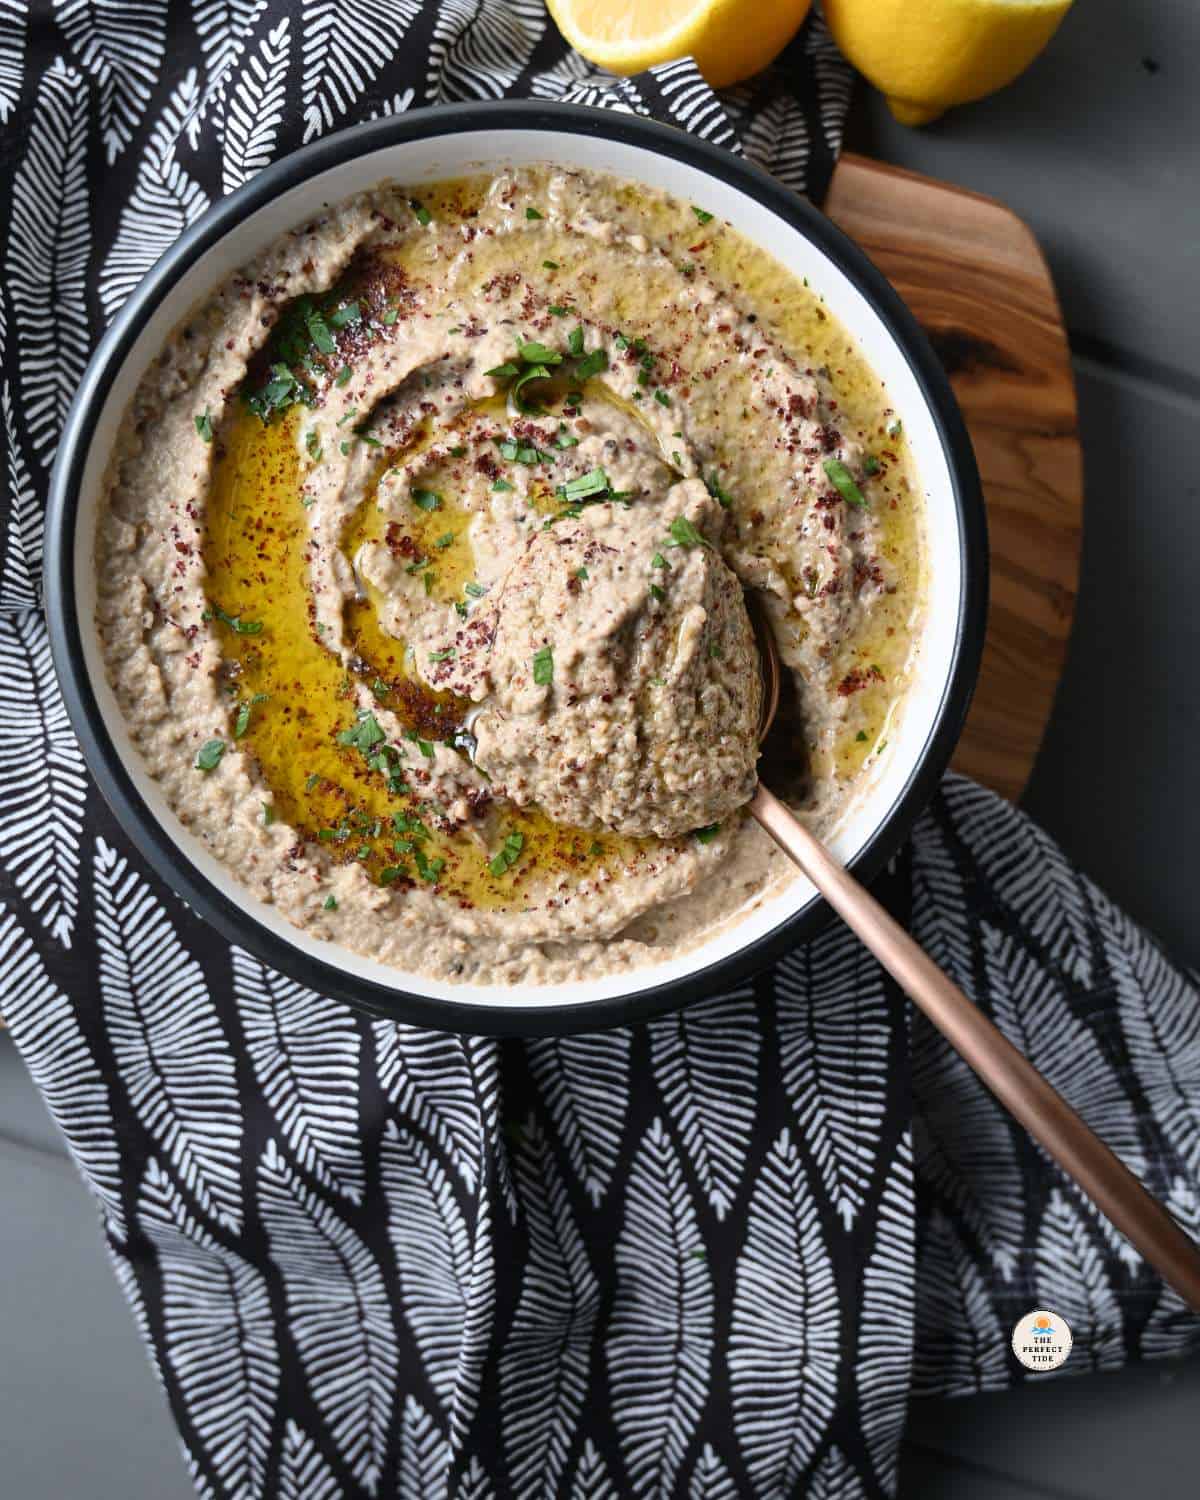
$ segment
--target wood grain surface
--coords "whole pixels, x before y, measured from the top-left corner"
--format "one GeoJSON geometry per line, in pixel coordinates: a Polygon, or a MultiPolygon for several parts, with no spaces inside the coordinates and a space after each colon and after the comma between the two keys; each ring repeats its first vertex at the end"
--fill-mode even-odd
{"type": "Polygon", "coordinates": [[[863,248],[905,299],[930,337],[951,379],[973,441],[987,503],[991,551],[991,605],[981,678],[953,765],[1011,799],[1018,799],[1028,779],[1049,717],[1066,653],[1076,594],[1082,527],[1082,467],[1070,355],[1055,290],[1036,240],[1021,219],[995,200],[848,154],[838,164],[824,209],[863,248]]]}

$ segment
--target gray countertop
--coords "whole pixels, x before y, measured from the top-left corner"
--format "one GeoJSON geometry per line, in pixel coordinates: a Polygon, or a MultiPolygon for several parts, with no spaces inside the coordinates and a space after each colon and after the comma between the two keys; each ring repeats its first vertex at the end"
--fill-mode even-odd
{"type": "MultiPolygon", "coordinates": [[[[1011,89],[919,133],[895,125],[877,95],[859,90],[847,140],[854,149],[1002,198],[1036,230],[1056,279],[1075,351],[1087,482],[1083,577],[1069,665],[1025,805],[1091,875],[1187,962],[1200,963],[1195,891],[1200,884],[1200,802],[1189,783],[1200,727],[1200,613],[1193,561],[1200,555],[1200,321],[1198,317],[1200,8],[1191,0],[1091,0],[1077,6],[1043,58],[1011,89]]],[[[191,1492],[158,1391],[101,1247],[95,1215],[7,1039],[0,1039],[0,1270],[0,1471],[10,1500],[65,1494],[184,1500],[191,1492]]],[[[964,1402],[922,1402],[913,1406],[901,1494],[923,1500],[1067,1496],[1102,1500],[1147,1487],[1168,1500],[1195,1493],[1193,1428],[1200,1398],[1200,1362],[1050,1383],[964,1402]]]]}

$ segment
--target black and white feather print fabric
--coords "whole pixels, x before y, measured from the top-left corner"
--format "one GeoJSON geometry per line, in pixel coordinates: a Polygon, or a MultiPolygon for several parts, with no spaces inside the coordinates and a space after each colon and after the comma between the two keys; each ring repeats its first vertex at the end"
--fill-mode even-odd
{"type": "MultiPolygon", "coordinates": [[[[198,1493],[227,1500],[449,1499],[888,1496],[908,1394],[987,1390],[1022,1377],[1006,1348],[1013,1320],[1034,1306],[1053,1306],[1074,1328],[1076,1369],[1178,1353],[1200,1344],[1200,1324],[1025,1138],[843,931],[833,928],[749,984],[647,1026],[569,1038],[500,1043],[368,1021],[224,945],[146,869],[91,787],[53,678],[39,606],[43,495],[63,416],[94,341],[143,272],[207,206],[284,153],[345,124],[425,104],[522,94],[651,113],[753,157],[794,188],[821,194],[836,155],[851,77],[814,20],[768,74],[716,97],[687,61],[615,81],[564,49],[539,0],[0,0],[0,444],[0,1002],[9,1027],[97,1202],[111,1259],[170,1405],[198,1493]]],[[[1194,978],[1178,971],[1028,821],[984,791],[951,776],[881,889],[895,911],[1193,1231],[1200,1234],[1200,1000],[1194,978]]]]}

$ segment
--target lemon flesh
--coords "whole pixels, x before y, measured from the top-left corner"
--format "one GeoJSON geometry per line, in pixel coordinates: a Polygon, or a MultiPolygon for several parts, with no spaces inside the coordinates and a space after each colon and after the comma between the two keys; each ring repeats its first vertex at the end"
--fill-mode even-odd
{"type": "Polygon", "coordinates": [[[824,0],[825,15],[837,45],[849,61],[886,95],[889,106],[900,123],[919,125],[936,118],[948,108],[983,98],[1017,78],[1042,51],[1068,11],[1073,0],[824,0]]]}
{"type": "Polygon", "coordinates": [[[546,0],[550,12],[567,42],[592,62],[617,74],[630,75],[685,56],[693,57],[709,85],[721,88],[753,75],[771,63],[804,22],[811,0],[659,0],[546,0]]]}

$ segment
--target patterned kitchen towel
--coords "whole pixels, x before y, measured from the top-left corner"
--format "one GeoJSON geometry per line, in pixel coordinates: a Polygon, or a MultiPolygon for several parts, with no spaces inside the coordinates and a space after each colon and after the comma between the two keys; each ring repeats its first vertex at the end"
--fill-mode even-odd
{"type": "MultiPolygon", "coordinates": [[[[835,927],[744,987],[647,1026],[560,1040],[497,1043],[367,1021],[224,946],[146,869],[95,794],[66,721],[39,614],[42,497],[63,415],[94,340],[140,275],[209,202],[288,150],[343,124],[421,104],[524,93],[646,111],[751,155],[799,190],[822,191],[838,145],[850,77],[815,21],[763,78],[717,98],[687,62],[615,82],[564,50],[539,0],[100,0],[0,1],[0,211],[5,237],[0,307],[0,421],[7,488],[0,525],[0,1007],[100,1206],[111,1258],[160,1376],[200,1494],[227,1497],[730,1496],[889,1495],[909,1392],[968,1392],[1019,1379],[1006,1346],[1016,1316],[1048,1303],[1073,1325],[1076,1369],[1195,1348],[1200,1327],[920,1023],[857,944],[835,927]]],[[[882,888],[891,905],[1194,1232],[1200,1230],[1200,1005],[1195,988],[1014,810],[952,777],[882,888]]]]}

